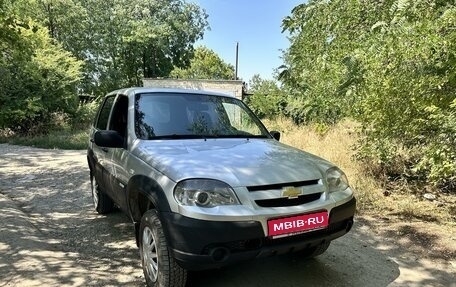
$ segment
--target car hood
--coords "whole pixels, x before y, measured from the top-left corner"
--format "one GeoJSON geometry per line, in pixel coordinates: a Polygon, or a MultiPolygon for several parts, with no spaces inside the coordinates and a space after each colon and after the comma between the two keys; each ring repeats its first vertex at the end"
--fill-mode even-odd
{"type": "Polygon", "coordinates": [[[152,140],[148,141],[138,140],[134,146],[132,153],[176,182],[190,178],[209,178],[224,181],[233,187],[262,185],[319,179],[323,177],[323,172],[333,164],[313,155],[291,147],[271,139],[189,139],[187,140],[152,140]]]}

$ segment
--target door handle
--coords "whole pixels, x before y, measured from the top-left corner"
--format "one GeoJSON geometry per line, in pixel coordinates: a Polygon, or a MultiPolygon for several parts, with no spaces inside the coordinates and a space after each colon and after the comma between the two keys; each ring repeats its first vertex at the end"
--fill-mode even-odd
{"type": "Polygon", "coordinates": [[[106,153],[108,152],[108,148],[102,147],[104,148],[101,148],[102,151],[106,153]]]}

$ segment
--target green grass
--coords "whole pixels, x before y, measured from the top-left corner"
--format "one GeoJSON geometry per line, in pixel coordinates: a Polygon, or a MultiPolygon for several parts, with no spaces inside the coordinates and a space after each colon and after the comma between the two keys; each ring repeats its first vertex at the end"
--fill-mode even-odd
{"type": "Polygon", "coordinates": [[[88,143],[88,131],[86,130],[77,131],[65,130],[61,130],[57,131],[51,131],[48,135],[30,136],[18,136],[4,137],[0,136],[0,143],[7,143],[16,145],[31,146],[40,148],[51,149],[79,150],[87,149],[88,143]]]}

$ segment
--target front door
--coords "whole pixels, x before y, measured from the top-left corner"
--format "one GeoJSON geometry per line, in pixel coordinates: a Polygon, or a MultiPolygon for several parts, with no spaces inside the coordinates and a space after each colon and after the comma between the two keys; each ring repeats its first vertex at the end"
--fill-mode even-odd
{"type": "Polygon", "coordinates": [[[108,189],[109,189],[108,183],[106,180],[107,170],[106,168],[109,155],[109,148],[97,146],[94,142],[93,138],[96,131],[101,130],[106,130],[108,126],[108,122],[114,102],[116,96],[112,96],[106,98],[103,103],[97,117],[96,122],[94,126],[91,131],[90,137],[90,141],[91,149],[93,152],[93,157],[95,162],[94,166],[93,175],[97,181],[101,189],[105,192],[109,193],[108,189]]]}
{"type": "Polygon", "coordinates": [[[110,148],[109,151],[109,186],[112,192],[113,200],[125,211],[127,211],[126,200],[126,186],[128,182],[128,175],[125,168],[127,159],[129,155],[129,152],[127,147],[128,139],[127,125],[128,121],[128,97],[122,95],[118,95],[111,115],[109,124],[108,126],[109,130],[116,130],[124,139],[124,148],[110,148]]]}

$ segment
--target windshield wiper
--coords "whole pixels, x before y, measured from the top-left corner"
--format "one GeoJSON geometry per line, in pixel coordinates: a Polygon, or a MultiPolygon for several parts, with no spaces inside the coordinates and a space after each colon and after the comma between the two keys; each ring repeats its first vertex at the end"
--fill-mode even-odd
{"type": "Polygon", "coordinates": [[[199,139],[218,138],[269,138],[265,135],[259,135],[237,134],[204,134],[200,135],[192,134],[187,135],[177,134],[171,134],[167,135],[162,135],[150,137],[149,140],[171,139],[173,140],[184,139],[199,139]]]}
{"type": "Polygon", "coordinates": [[[166,139],[200,139],[205,137],[201,135],[188,135],[174,134],[170,134],[168,135],[163,135],[151,137],[150,136],[149,140],[166,139]]]}
{"type": "Polygon", "coordinates": [[[209,138],[268,138],[268,136],[264,135],[256,135],[238,134],[217,134],[215,135],[204,135],[204,137],[209,138]]]}

